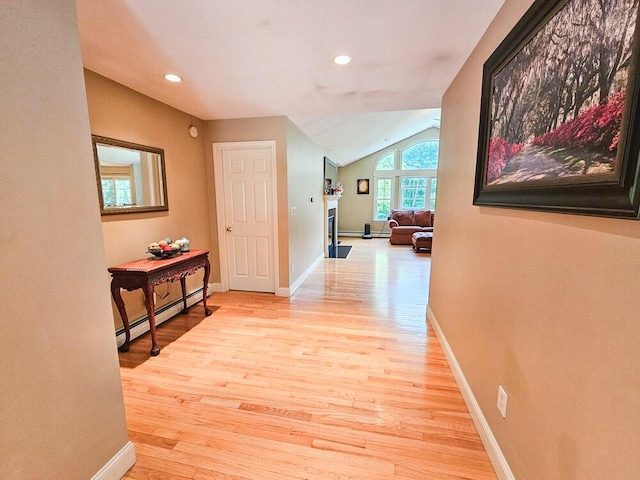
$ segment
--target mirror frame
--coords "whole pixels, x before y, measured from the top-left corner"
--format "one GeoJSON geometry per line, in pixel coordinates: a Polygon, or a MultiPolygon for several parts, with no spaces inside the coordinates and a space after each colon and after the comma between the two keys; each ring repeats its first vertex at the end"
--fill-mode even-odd
{"type": "Polygon", "coordinates": [[[97,135],[92,135],[92,143],[96,175],[96,181],[98,192],[101,215],[113,215],[150,212],[168,211],[169,209],[167,190],[166,173],[164,153],[163,149],[133,143],[97,135]],[[160,163],[160,170],[164,200],[163,205],[151,206],[147,205],[141,206],[111,207],[105,207],[102,188],[100,164],[97,147],[98,144],[125,148],[159,155],[160,163]]]}

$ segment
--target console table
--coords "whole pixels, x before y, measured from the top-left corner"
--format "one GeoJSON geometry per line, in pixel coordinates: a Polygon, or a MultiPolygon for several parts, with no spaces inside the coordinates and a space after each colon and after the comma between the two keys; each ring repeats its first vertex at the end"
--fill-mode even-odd
{"type": "Polygon", "coordinates": [[[118,350],[125,352],[129,351],[130,333],[129,323],[121,293],[121,288],[130,291],[138,289],[143,289],[150,330],[152,345],[150,356],[156,356],[161,351],[156,342],[155,321],[154,287],[166,282],[171,282],[180,279],[183,303],[183,314],[188,312],[186,296],[185,277],[194,273],[200,268],[204,268],[203,289],[203,301],[205,317],[211,314],[206,304],[207,292],[210,270],[210,264],[207,250],[192,250],[172,258],[162,259],[153,257],[134,261],[108,268],[112,276],[111,287],[111,292],[123,322],[125,333],[125,342],[118,350]]]}

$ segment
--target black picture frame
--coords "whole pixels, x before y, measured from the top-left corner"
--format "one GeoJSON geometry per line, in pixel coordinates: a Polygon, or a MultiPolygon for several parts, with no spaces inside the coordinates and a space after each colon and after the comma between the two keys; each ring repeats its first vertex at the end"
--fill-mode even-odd
{"type": "Polygon", "coordinates": [[[623,218],[638,219],[640,200],[639,184],[640,120],[638,72],[638,31],[639,6],[633,7],[633,0],[605,3],[615,18],[600,23],[605,34],[593,35],[594,19],[602,3],[595,0],[537,0],[484,64],[476,171],[473,205],[623,218]],[[604,81],[595,86],[597,92],[585,97],[590,90],[578,83],[579,68],[583,68],[585,76],[594,74],[595,66],[585,67],[582,63],[583,58],[607,42],[606,47],[622,53],[621,60],[606,73],[612,81],[607,85],[604,81]],[[570,111],[572,97],[574,111],[570,111]],[[565,104],[558,110],[558,102],[565,104]]]}
{"type": "Polygon", "coordinates": [[[357,179],[357,194],[364,194],[368,195],[370,193],[369,186],[370,188],[370,183],[368,178],[366,179],[357,179]]]}

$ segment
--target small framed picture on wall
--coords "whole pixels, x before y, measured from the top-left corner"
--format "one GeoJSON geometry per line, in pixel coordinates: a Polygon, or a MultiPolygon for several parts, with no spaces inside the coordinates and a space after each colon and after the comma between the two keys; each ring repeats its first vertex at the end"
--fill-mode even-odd
{"type": "Polygon", "coordinates": [[[369,194],[369,179],[358,179],[357,182],[357,193],[360,194],[369,194]]]}

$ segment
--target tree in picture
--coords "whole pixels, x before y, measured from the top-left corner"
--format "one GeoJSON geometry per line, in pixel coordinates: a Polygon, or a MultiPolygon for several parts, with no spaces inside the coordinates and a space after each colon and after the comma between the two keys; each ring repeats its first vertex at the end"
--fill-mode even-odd
{"type": "Polygon", "coordinates": [[[494,77],[491,99],[486,185],[494,185],[518,182],[582,179],[594,175],[613,175],[616,171],[616,157],[621,128],[627,84],[629,78],[633,39],[639,0],[569,0],[555,15],[494,77]]]}

